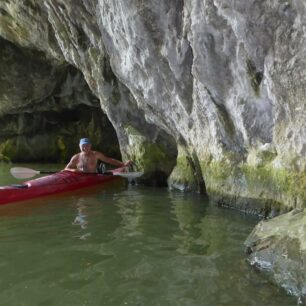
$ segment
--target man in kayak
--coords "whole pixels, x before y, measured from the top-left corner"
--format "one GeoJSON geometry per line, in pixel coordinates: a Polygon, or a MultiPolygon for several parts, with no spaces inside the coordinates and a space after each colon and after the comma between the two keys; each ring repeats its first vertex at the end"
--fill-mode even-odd
{"type": "Polygon", "coordinates": [[[86,172],[93,173],[97,172],[97,167],[98,161],[102,161],[119,167],[126,167],[130,165],[133,161],[128,161],[124,163],[115,159],[110,158],[106,156],[100,152],[91,150],[91,141],[87,138],[81,138],[79,144],[80,150],[81,152],[73,156],[70,161],[65,168],[65,170],[76,171],[86,172]]]}

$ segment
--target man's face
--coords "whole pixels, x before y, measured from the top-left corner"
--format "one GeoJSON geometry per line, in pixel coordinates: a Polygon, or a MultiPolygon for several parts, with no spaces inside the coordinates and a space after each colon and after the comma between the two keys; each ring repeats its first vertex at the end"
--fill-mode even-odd
{"type": "Polygon", "coordinates": [[[88,153],[91,149],[91,144],[83,144],[79,146],[81,147],[80,148],[81,152],[88,153]]]}

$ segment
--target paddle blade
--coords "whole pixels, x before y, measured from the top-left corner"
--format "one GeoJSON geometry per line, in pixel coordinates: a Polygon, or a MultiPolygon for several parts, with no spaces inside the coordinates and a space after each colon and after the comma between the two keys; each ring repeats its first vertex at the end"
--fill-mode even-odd
{"type": "Polygon", "coordinates": [[[40,173],[41,172],[32,169],[20,167],[14,167],[10,169],[10,172],[15,178],[22,179],[30,178],[40,173]]]}
{"type": "Polygon", "coordinates": [[[114,171],[113,175],[119,176],[130,179],[134,179],[139,177],[143,175],[145,173],[143,172],[117,172],[119,173],[115,172],[114,171]]]}

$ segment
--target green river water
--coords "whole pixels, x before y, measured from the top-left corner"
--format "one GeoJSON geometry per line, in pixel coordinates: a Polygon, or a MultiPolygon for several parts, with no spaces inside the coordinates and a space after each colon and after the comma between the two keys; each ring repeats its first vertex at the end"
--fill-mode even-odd
{"type": "MultiPolygon", "coordinates": [[[[245,257],[243,243],[258,220],[231,210],[218,208],[207,202],[200,195],[177,192],[128,184],[123,180],[116,183],[109,184],[87,191],[56,197],[48,197],[38,200],[0,206],[0,305],[5,306],[84,306],[154,305],[239,306],[295,306],[297,301],[271,283],[266,276],[249,266],[245,257]]],[[[17,182],[9,174],[9,165],[0,165],[0,185],[17,182]]],[[[50,168],[50,165],[31,165],[35,169],[50,168]]]]}

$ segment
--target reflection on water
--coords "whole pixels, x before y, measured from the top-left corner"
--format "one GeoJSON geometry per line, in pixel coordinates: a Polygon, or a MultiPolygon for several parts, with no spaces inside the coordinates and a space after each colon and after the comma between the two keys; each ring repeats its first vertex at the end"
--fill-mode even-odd
{"type": "Polygon", "coordinates": [[[88,221],[86,219],[86,214],[85,209],[86,211],[86,205],[82,202],[84,202],[84,199],[80,198],[82,199],[78,200],[76,204],[77,210],[78,213],[73,222],[74,225],[80,225],[81,229],[86,229],[88,221]]]}
{"type": "Polygon", "coordinates": [[[0,207],[0,293],[1,305],[11,306],[54,305],[58,306],[105,305],[153,305],[256,306],[291,306],[296,305],[295,299],[287,295],[268,281],[264,275],[256,273],[246,262],[243,247],[243,243],[257,221],[233,211],[219,209],[204,201],[200,195],[171,192],[167,190],[128,185],[123,181],[119,184],[109,184],[82,192],[0,207]]]}
{"type": "Polygon", "coordinates": [[[87,229],[88,220],[87,222],[86,207],[86,198],[81,198],[77,200],[76,203],[77,214],[72,224],[75,225],[80,226],[81,229],[77,236],[79,239],[85,240],[92,235],[91,234],[90,232],[85,232],[83,231],[87,229]]]}
{"type": "Polygon", "coordinates": [[[176,219],[179,223],[180,233],[175,235],[174,237],[179,243],[179,247],[177,250],[182,254],[193,254],[197,255],[206,254],[208,250],[209,246],[208,241],[203,240],[201,233],[201,229],[200,225],[203,219],[205,214],[206,206],[196,202],[188,203],[188,201],[183,198],[179,198],[177,199],[172,199],[173,203],[173,211],[176,215],[176,219]]]}

